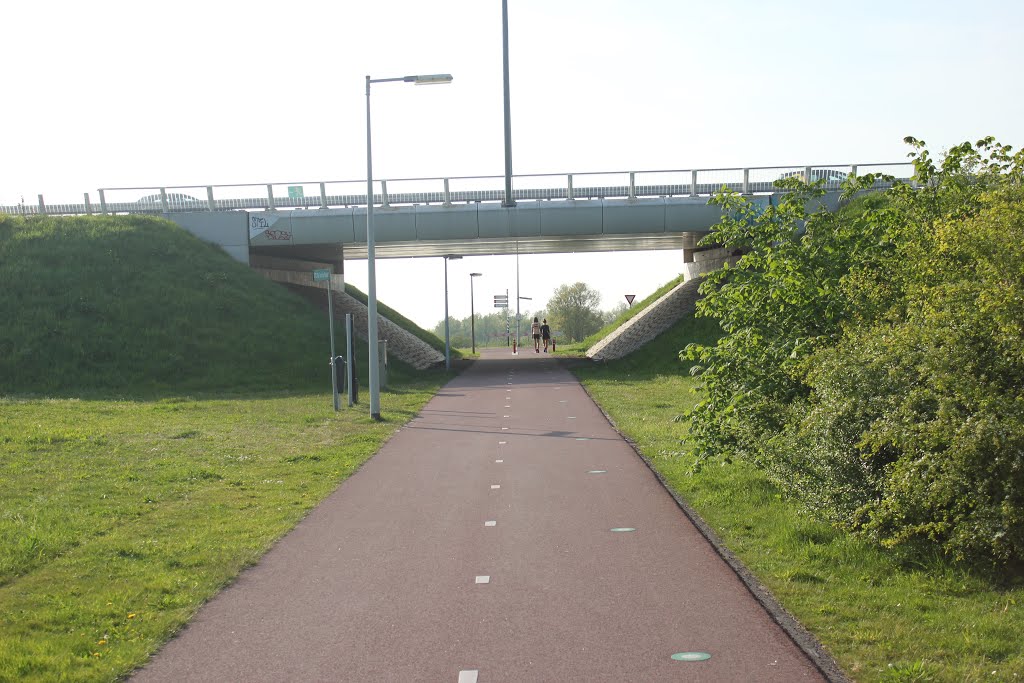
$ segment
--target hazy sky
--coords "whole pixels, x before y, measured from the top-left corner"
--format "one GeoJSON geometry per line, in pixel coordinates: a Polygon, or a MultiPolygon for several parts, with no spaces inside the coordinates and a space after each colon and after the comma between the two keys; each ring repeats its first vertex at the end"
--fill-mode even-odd
{"type": "MultiPolygon", "coordinates": [[[[503,174],[501,0],[420,0],[245,2],[179,0],[173,3],[35,0],[4,4],[0,63],[5,65],[0,112],[0,204],[32,203],[41,192],[49,202],[76,201],[100,187],[360,179],[365,177],[365,78],[444,72],[455,75],[452,85],[421,88],[396,83],[373,86],[374,176],[380,178],[503,174]]],[[[925,139],[935,150],[990,134],[1016,147],[1024,143],[1024,5],[1007,1],[904,0],[893,2],[614,0],[509,0],[511,93],[514,173],[532,173],[886,162],[904,159],[906,134],[925,139]]],[[[608,309],[630,292],[641,298],[680,272],[678,251],[636,254],[522,256],[520,262],[521,293],[541,307],[557,285],[582,279],[598,289],[608,309]]],[[[378,297],[428,328],[443,318],[443,265],[440,258],[379,262],[378,297]]],[[[485,273],[476,280],[477,310],[490,310],[491,294],[515,288],[514,257],[474,257],[450,265],[450,309],[456,318],[469,315],[469,272],[485,273]]],[[[347,262],[346,279],[365,289],[365,262],[347,262]]]]}

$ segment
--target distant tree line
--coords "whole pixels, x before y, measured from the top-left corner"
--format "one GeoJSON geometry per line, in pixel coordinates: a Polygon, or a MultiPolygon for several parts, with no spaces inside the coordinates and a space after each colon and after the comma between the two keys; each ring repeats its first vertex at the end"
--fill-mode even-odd
{"type": "MultiPolygon", "coordinates": [[[[601,297],[599,293],[584,282],[558,286],[549,300],[546,308],[535,311],[521,310],[519,329],[521,340],[529,340],[532,318],[547,319],[553,334],[559,342],[566,343],[581,341],[618,317],[626,307],[624,303],[604,312],[599,309],[601,297]]],[[[516,334],[515,310],[508,311],[508,333],[506,329],[506,313],[504,309],[499,309],[494,312],[476,315],[475,326],[476,346],[481,347],[505,346],[516,334]]],[[[453,347],[466,348],[471,346],[471,317],[461,319],[449,318],[449,328],[450,342],[453,347]]],[[[444,340],[445,328],[443,319],[432,329],[435,334],[444,340]]]]}

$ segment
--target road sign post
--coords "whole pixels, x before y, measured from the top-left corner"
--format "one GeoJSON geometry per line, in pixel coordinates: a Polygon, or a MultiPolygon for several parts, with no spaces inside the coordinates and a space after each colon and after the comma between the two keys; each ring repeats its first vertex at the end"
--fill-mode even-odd
{"type": "Polygon", "coordinates": [[[340,406],[339,390],[337,378],[338,375],[336,365],[334,325],[333,305],[330,280],[331,276],[331,269],[315,269],[312,274],[314,282],[326,281],[327,285],[328,311],[330,343],[330,362],[332,382],[333,403],[335,411],[340,411],[340,406]]]}
{"type": "Polygon", "coordinates": [[[628,304],[631,307],[636,295],[634,294],[626,294],[625,297],[628,304]]]}

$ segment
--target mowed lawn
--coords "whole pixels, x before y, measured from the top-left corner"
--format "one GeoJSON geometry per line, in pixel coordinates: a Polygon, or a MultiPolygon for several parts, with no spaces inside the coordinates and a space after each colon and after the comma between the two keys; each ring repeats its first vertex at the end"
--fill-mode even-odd
{"type": "Polygon", "coordinates": [[[0,681],[113,681],[140,665],[210,597],[253,562],[372,454],[434,394],[446,377],[437,373],[382,394],[383,423],[370,421],[366,404],[334,413],[329,394],[175,397],[150,400],[0,400],[0,681]]]}
{"type": "Polygon", "coordinates": [[[694,405],[693,380],[674,353],[707,330],[688,330],[689,320],[642,352],[621,362],[575,368],[590,393],[650,461],[671,487],[693,506],[738,557],[797,619],[819,638],[849,676],[856,681],[908,682],[913,681],[1024,681],[1024,589],[1019,573],[985,573],[949,565],[940,558],[900,556],[850,537],[808,517],[758,471],[748,465],[712,463],[696,474],[684,440],[687,426],[682,414],[694,405]]]}

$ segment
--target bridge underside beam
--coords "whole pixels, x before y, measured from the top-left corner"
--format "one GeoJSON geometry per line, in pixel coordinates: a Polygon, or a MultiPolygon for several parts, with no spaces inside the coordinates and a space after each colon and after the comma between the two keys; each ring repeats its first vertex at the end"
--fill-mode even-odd
{"type": "Polygon", "coordinates": [[[279,258],[310,262],[319,267],[330,264],[334,269],[335,274],[344,274],[344,266],[345,250],[341,244],[308,244],[306,245],[287,245],[271,247],[259,246],[250,248],[250,261],[254,266],[258,262],[267,263],[268,259],[279,258]]]}
{"type": "MultiPolygon", "coordinates": [[[[579,237],[527,237],[517,240],[509,238],[467,240],[460,242],[448,240],[376,243],[375,258],[437,257],[449,254],[466,255],[508,255],[517,253],[528,254],[658,250],[679,250],[693,248],[706,233],[685,233],[663,234],[579,237]]],[[[365,259],[367,254],[365,244],[346,244],[345,259],[365,259]]],[[[268,253],[274,253],[281,247],[272,247],[268,253]]]]}

